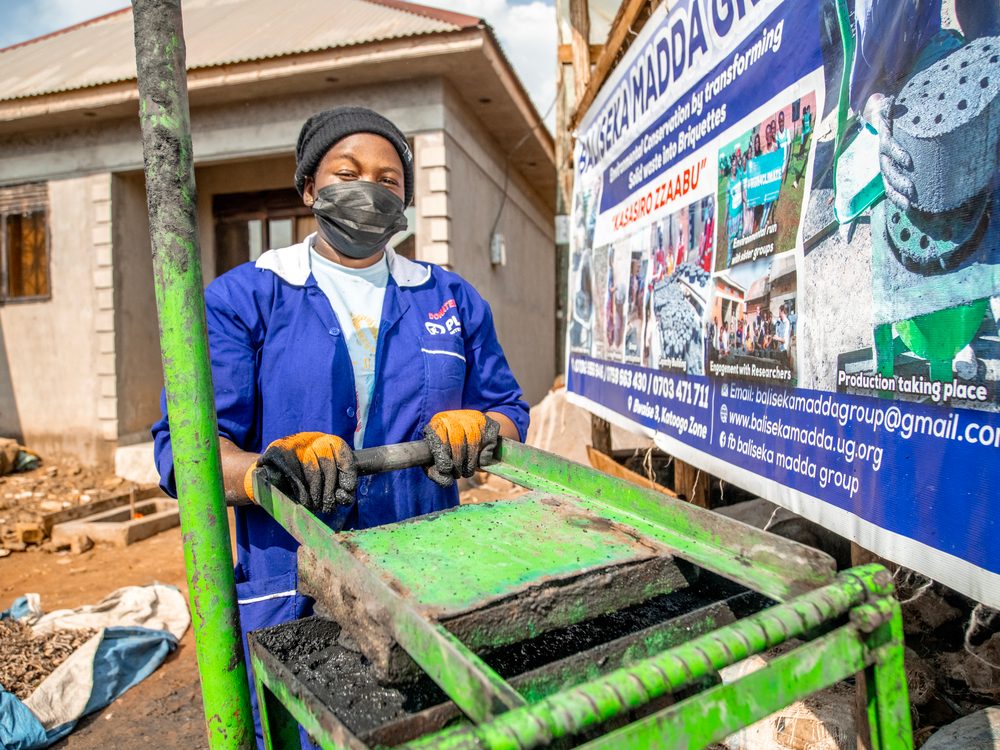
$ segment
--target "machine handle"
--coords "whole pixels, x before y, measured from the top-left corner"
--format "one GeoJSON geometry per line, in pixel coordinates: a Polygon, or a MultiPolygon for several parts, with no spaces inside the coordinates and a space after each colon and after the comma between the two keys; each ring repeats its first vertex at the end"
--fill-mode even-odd
{"type": "Polygon", "coordinates": [[[407,468],[429,466],[433,464],[433,458],[427,444],[423,440],[404,443],[360,449],[354,452],[358,475],[369,475],[407,468]]]}

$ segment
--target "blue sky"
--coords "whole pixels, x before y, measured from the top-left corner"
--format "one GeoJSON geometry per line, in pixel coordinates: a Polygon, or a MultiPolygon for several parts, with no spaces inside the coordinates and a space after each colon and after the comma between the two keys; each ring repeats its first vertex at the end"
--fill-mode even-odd
{"type": "MultiPolygon", "coordinates": [[[[506,53],[525,85],[540,113],[544,114],[554,99],[555,79],[556,30],[554,0],[423,0],[424,4],[483,17],[494,28],[506,53]]],[[[1,0],[0,7],[0,48],[42,35],[129,5],[128,0],[1,0]]],[[[551,127],[554,118],[550,114],[548,118],[551,127]]]]}

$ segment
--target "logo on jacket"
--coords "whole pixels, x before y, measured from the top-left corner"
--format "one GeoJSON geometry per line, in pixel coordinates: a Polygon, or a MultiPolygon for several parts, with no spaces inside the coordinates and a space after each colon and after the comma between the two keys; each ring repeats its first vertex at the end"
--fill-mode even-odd
{"type": "Polygon", "coordinates": [[[435,321],[440,320],[448,310],[456,308],[456,303],[453,298],[446,301],[437,312],[433,312],[428,314],[429,319],[435,321]]]}
{"type": "Polygon", "coordinates": [[[425,327],[429,334],[434,335],[441,335],[448,334],[457,335],[462,331],[461,324],[457,316],[453,314],[446,320],[443,323],[425,322],[425,327]]]}
{"type": "Polygon", "coordinates": [[[446,319],[442,320],[449,310],[458,309],[454,297],[444,302],[438,311],[428,313],[429,321],[425,322],[425,327],[429,334],[434,335],[438,335],[449,334],[456,335],[461,332],[461,324],[457,314],[453,313],[446,319]]]}

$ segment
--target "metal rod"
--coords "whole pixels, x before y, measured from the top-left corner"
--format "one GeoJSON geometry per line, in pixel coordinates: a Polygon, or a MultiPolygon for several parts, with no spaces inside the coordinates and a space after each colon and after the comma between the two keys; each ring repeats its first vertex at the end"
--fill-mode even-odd
{"type": "Polygon", "coordinates": [[[871,596],[884,596],[891,590],[891,578],[882,566],[871,565],[844,571],[834,583],[697,638],[655,656],[522,708],[514,709],[481,726],[456,728],[407,744],[407,748],[437,748],[441,750],[475,750],[507,748],[526,750],[548,744],[649,704],[657,698],[691,685],[722,668],[803,634],[844,614],[871,596]]]}
{"type": "MultiPolygon", "coordinates": [[[[275,685],[275,690],[271,688],[274,683],[265,665],[259,662],[251,642],[250,657],[253,668],[255,689],[258,699],[259,720],[261,724],[265,750],[301,750],[299,730],[300,722],[294,718],[286,705],[276,696],[275,691],[281,691],[280,683],[275,685]]],[[[303,720],[302,727],[308,727],[312,724],[303,720]]]]}
{"type": "Polygon", "coordinates": [[[870,730],[870,743],[873,750],[911,750],[913,743],[910,707],[904,664],[904,653],[905,649],[902,617],[900,605],[895,599],[879,601],[881,614],[889,616],[871,633],[871,639],[880,645],[878,649],[879,655],[874,664],[865,671],[865,681],[867,689],[867,713],[870,730]]]}
{"type": "Polygon", "coordinates": [[[255,739],[236,600],[229,533],[222,481],[213,390],[207,340],[197,224],[195,187],[180,0],[134,0],[133,8],[140,115],[161,348],[188,586],[195,642],[210,748],[255,748],[255,739]]]}
{"type": "Polygon", "coordinates": [[[405,443],[361,449],[354,452],[357,468],[359,475],[370,475],[395,470],[421,466],[430,466],[434,461],[429,447],[423,440],[405,443]]]}

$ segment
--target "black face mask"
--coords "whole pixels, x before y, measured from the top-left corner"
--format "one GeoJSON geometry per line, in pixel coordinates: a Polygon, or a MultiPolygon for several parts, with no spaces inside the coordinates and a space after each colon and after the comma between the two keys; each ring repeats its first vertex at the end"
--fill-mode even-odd
{"type": "Polygon", "coordinates": [[[353,181],[330,184],[320,189],[312,208],[323,237],[335,250],[352,259],[365,259],[378,252],[394,234],[407,228],[403,201],[391,191],[376,183],[365,181],[353,181]]]}

